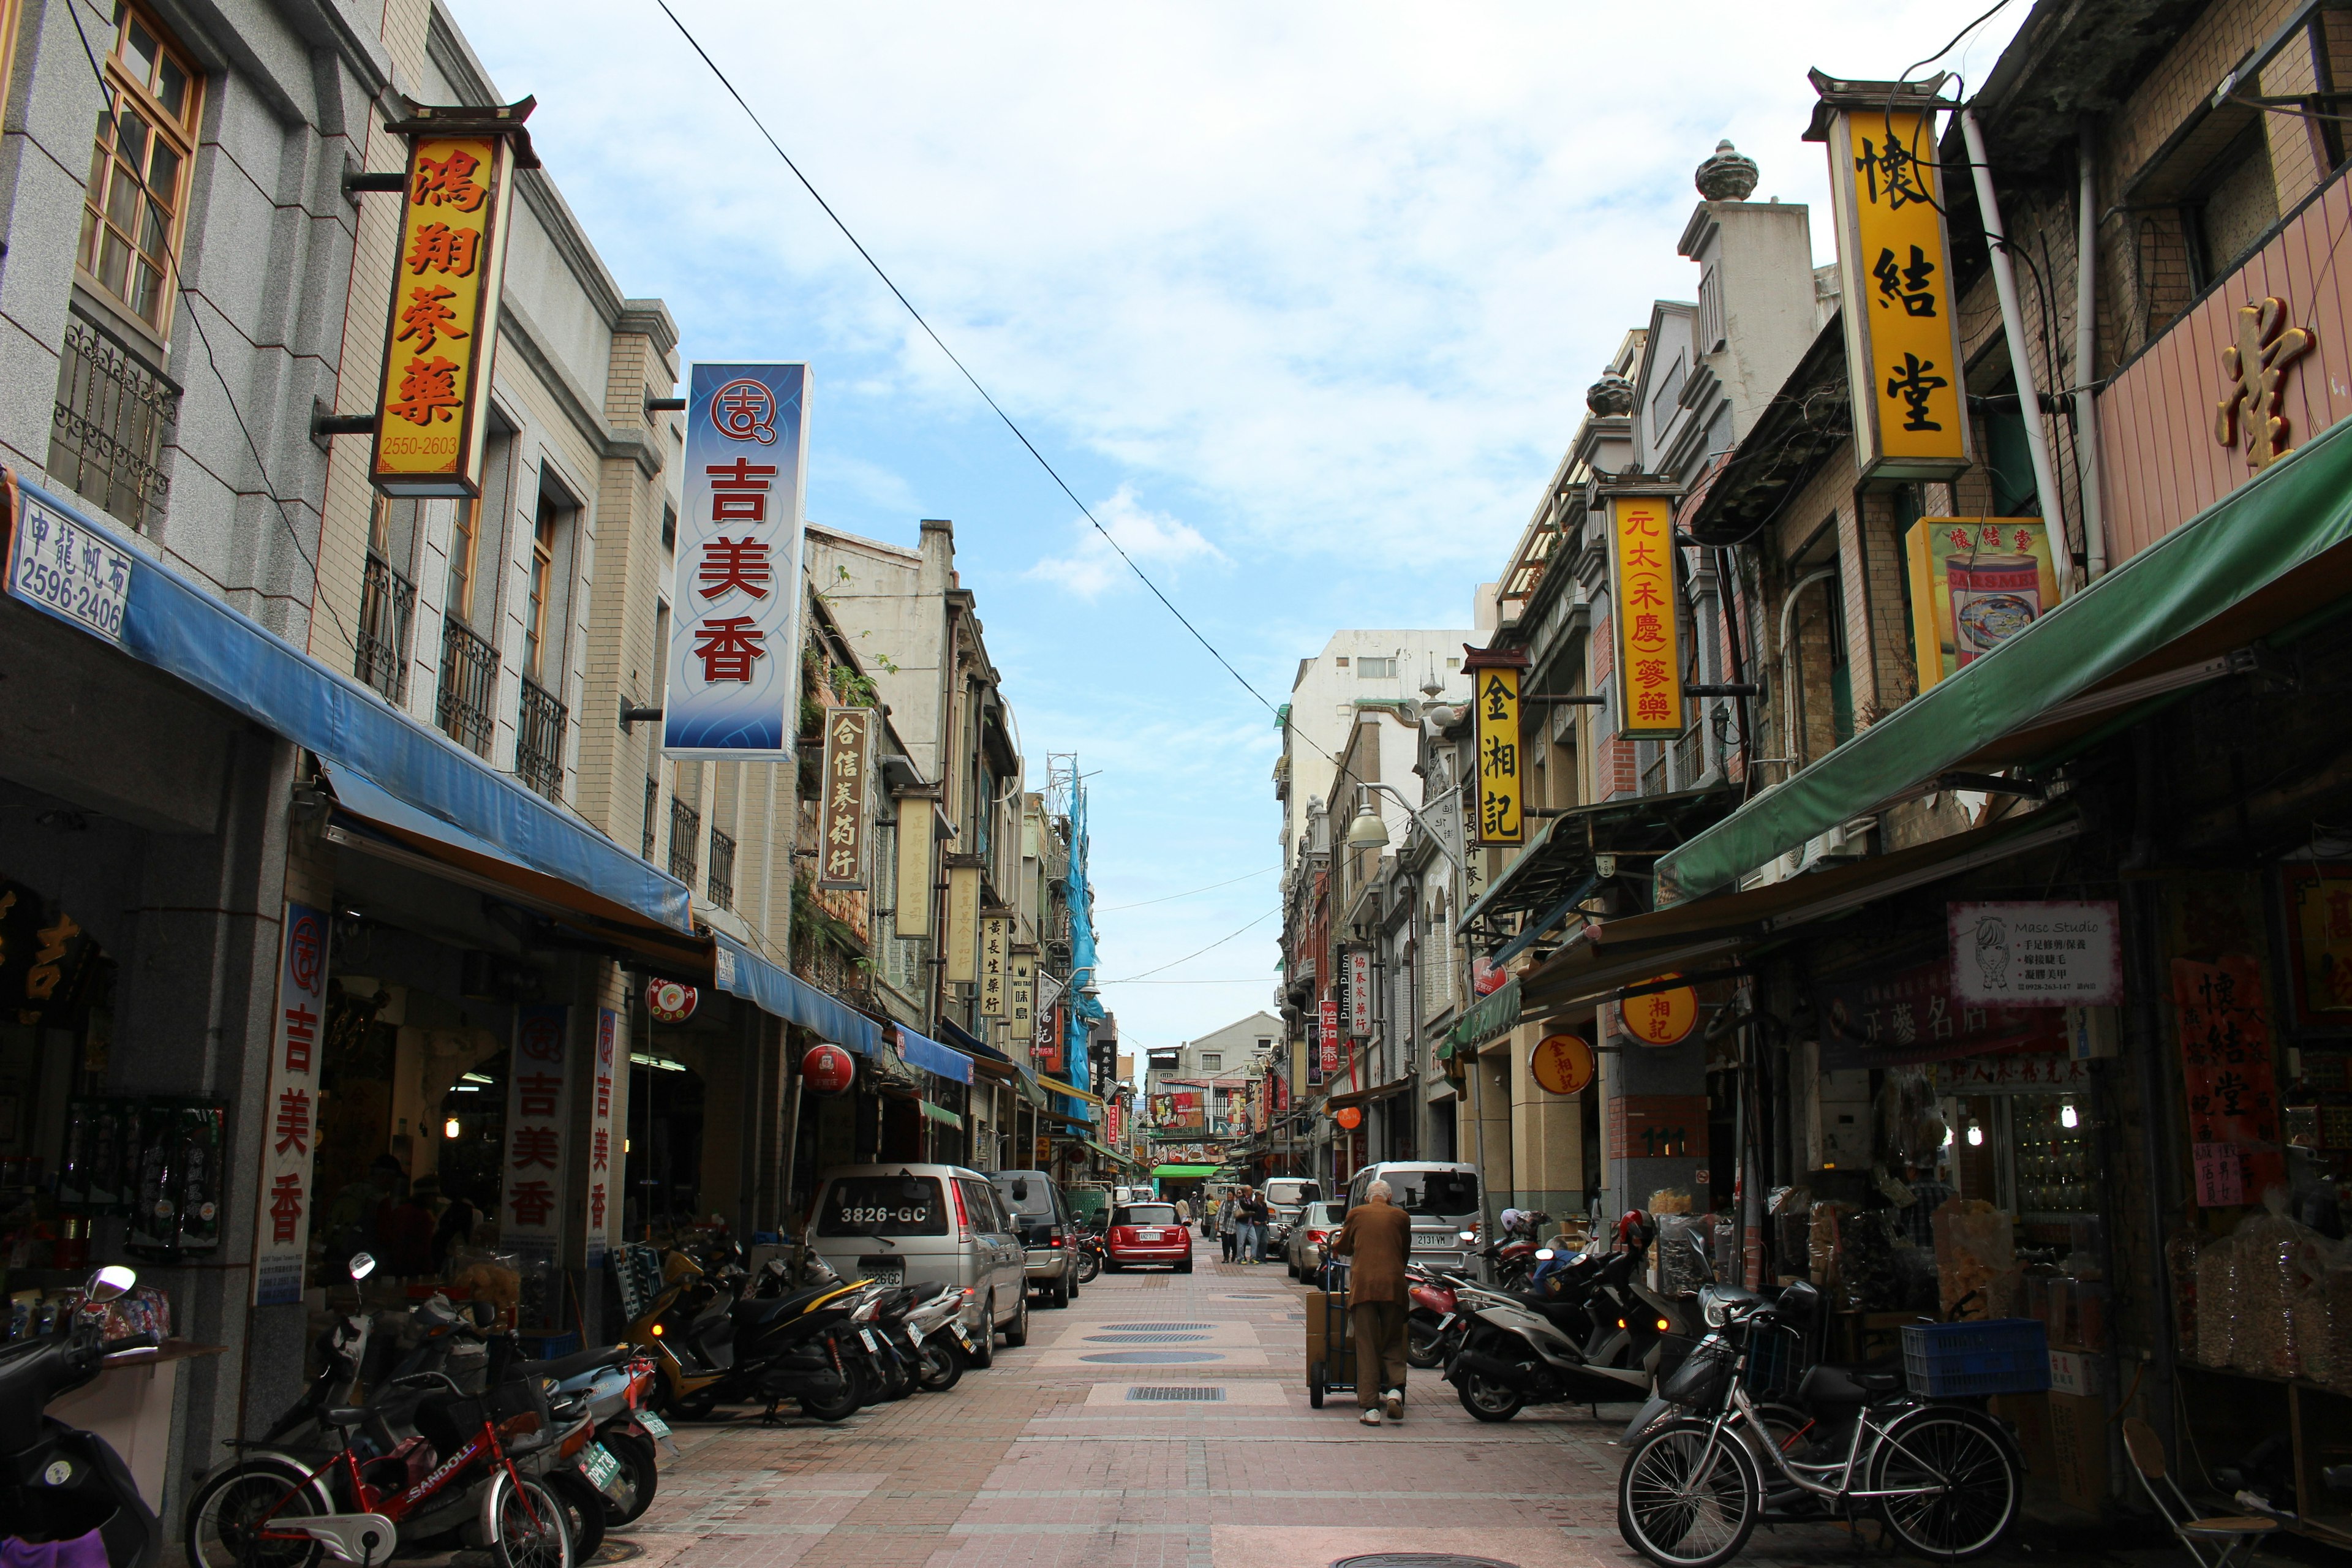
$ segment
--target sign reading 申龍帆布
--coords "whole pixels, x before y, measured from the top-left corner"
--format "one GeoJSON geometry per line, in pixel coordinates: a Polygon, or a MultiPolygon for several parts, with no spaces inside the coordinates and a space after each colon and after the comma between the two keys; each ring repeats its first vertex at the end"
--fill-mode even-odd
{"type": "Polygon", "coordinates": [[[2056,606],[2058,585],[2045,525],[2039,518],[1923,518],[1914,525],[1908,537],[1907,563],[1918,681],[1922,691],[1987,654],[2056,606]]]}
{"type": "Polygon", "coordinates": [[[1684,729],[1681,655],[1676,605],[1672,501],[1666,497],[1618,496],[1611,498],[1611,565],[1615,589],[1614,612],[1618,732],[1621,738],[1666,740],[1679,737],[1684,729]]]}
{"type": "Polygon", "coordinates": [[[1520,668],[1516,664],[1484,662],[1474,648],[1465,661],[1473,684],[1475,764],[1473,783],[1472,842],[1477,847],[1515,847],[1524,841],[1520,710],[1520,668]]]}
{"type": "Polygon", "coordinates": [[[1864,478],[1948,479],[1967,465],[1971,452],[1958,335],[1949,287],[1949,264],[1933,116],[1916,101],[1889,106],[1883,94],[1877,103],[1842,103],[1828,130],[1833,207],[1838,226],[1843,322],[1852,384],[1868,391],[1853,401],[1857,465],[1864,478]]]}
{"type": "Polygon", "coordinates": [[[798,363],[695,364],[691,369],[683,472],[684,508],[678,524],[663,749],[671,757],[780,759],[789,753],[800,667],[796,633],[807,445],[808,366],[798,363]]]}
{"type": "Polygon", "coordinates": [[[490,363],[496,340],[513,155],[504,136],[484,135],[415,136],[411,141],[401,234],[387,328],[385,366],[376,403],[371,479],[376,489],[391,496],[472,498],[479,493],[490,363]]]}

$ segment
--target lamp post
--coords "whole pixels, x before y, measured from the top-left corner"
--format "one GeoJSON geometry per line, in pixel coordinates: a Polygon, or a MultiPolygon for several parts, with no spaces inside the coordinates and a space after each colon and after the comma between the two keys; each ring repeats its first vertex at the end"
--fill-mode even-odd
{"type": "Polygon", "coordinates": [[[1444,837],[1425,821],[1423,812],[1411,805],[1394,786],[1374,782],[1357,784],[1362,795],[1359,814],[1350,821],[1344,840],[1349,848],[1386,848],[1391,840],[1384,821],[1370,797],[1375,790],[1391,797],[1423,831],[1457,872],[1466,876],[1466,868],[1444,837]]]}

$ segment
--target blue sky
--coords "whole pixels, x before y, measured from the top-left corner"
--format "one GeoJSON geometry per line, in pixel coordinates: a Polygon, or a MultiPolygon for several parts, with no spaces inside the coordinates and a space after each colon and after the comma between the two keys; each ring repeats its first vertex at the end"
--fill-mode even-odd
{"type": "MultiPolygon", "coordinates": [[[[1475,584],[1497,571],[1582,413],[1582,391],[1653,298],[1692,298],[1696,276],[1673,248],[1696,199],[1690,171],[1727,135],[1763,166],[1758,195],[1811,204],[1817,258],[1831,259],[1823,148],[1799,141],[1813,100],[1804,69],[1885,77],[1941,45],[1983,7],[1899,0],[1669,5],[877,5],[818,6],[672,0],[820,191],[1132,554],[1270,702],[1283,701],[1296,664],[1341,626],[1466,626],[1475,584]]],[[[949,517],[1035,777],[1047,752],[1076,752],[1089,778],[1106,998],[1132,1044],[1175,1044],[1269,1005],[1276,949],[1273,721],[1134,581],[851,250],[649,0],[449,0],[503,93],[537,95],[533,141],[626,294],[667,300],[690,360],[805,359],[813,364],[811,519],[909,544],[920,517],[949,517]],[[1161,969],[1265,915],[1263,922],[1191,962],[1161,969]]],[[[1979,81],[2030,5],[2015,0],[1945,61],[1979,81]]]]}

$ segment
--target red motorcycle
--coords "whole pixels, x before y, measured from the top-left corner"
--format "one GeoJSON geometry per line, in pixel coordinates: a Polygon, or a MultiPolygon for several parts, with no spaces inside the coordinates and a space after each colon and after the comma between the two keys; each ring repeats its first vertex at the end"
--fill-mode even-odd
{"type": "Polygon", "coordinates": [[[1407,1357],[1410,1366],[1425,1371],[1442,1366],[1444,1357],[1444,1325],[1453,1318],[1457,1303],[1456,1283],[1452,1278],[1418,1265],[1407,1264],[1409,1307],[1407,1328],[1407,1357]]]}

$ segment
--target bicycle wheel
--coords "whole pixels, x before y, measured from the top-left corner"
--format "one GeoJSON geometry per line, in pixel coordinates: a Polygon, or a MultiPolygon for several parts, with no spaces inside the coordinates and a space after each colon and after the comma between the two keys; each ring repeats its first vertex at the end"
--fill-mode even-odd
{"type": "Polygon", "coordinates": [[[1745,1546],[1759,1512],[1759,1480],[1755,1462],[1741,1438],[1728,1431],[1717,1437],[1709,1422],[1685,1417],[1654,1428],[1629,1454],[1620,1475],[1618,1520],[1621,1535],[1630,1546],[1663,1568],[1712,1568],[1735,1557],[1745,1546]]]}
{"type": "Polygon", "coordinates": [[[1954,1561],[1978,1556],[1992,1548],[2014,1521],[2020,1500],[2021,1479],[2008,1449],[1985,1417],[1964,1408],[1933,1406],[1898,1421],[1878,1444],[1868,1471],[1868,1490],[1912,1492],[1910,1496],[1882,1499],[1879,1509],[1886,1525],[1913,1552],[1932,1559],[1954,1561]]]}
{"type": "Polygon", "coordinates": [[[277,1461],[247,1460],[210,1479],[187,1504],[183,1541],[190,1568],[316,1568],[325,1549],[314,1539],[262,1539],[258,1527],[266,1516],[281,1520],[310,1517],[326,1512],[314,1487],[306,1483],[302,1473],[277,1461]]]}
{"type": "Polygon", "coordinates": [[[525,1478],[518,1487],[502,1475],[492,1483],[498,1490],[491,1506],[492,1532],[489,1544],[498,1568],[573,1568],[571,1535],[565,1509],[541,1480],[525,1478]]]}

